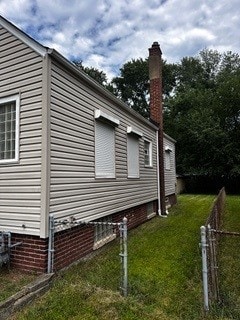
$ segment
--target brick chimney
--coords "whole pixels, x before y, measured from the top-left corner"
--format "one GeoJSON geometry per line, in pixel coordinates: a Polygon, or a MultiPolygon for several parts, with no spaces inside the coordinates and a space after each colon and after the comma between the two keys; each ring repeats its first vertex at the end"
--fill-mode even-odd
{"type": "Polygon", "coordinates": [[[149,50],[149,67],[150,89],[150,119],[153,123],[159,127],[158,134],[158,143],[159,151],[158,149],[159,158],[158,156],[159,166],[159,175],[160,189],[159,187],[160,210],[159,214],[164,215],[166,214],[165,197],[165,192],[164,169],[164,157],[163,134],[163,122],[162,99],[162,58],[161,60],[162,53],[158,42],[154,42],[149,50]]]}

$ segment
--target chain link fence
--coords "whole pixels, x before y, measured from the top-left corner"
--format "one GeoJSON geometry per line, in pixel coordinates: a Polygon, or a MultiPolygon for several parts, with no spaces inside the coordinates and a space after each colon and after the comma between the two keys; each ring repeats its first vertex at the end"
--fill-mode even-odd
{"type": "Polygon", "coordinates": [[[202,261],[203,295],[204,293],[204,310],[208,312],[212,303],[221,303],[221,296],[219,286],[219,261],[218,256],[219,248],[219,244],[222,236],[240,236],[240,233],[236,232],[232,232],[226,231],[221,230],[223,224],[223,220],[225,211],[225,201],[226,197],[225,188],[222,188],[219,193],[214,203],[211,211],[204,226],[201,226],[201,239],[202,261]]]}
{"type": "Polygon", "coordinates": [[[62,260],[64,255],[66,255],[65,251],[68,250],[68,257],[70,259],[74,251],[80,251],[84,252],[83,256],[84,258],[85,253],[90,253],[118,237],[119,237],[119,246],[120,244],[119,254],[121,265],[119,272],[120,284],[120,291],[123,296],[127,296],[128,292],[128,269],[127,236],[128,231],[127,224],[127,218],[124,217],[122,221],[117,223],[111,221],[111,217],[106,217],[100,220],[87,222],[83,221],[75,221],[75,218],[60,220],[62,219],[57,219],[51,214],[49,224],[49,233],[48,256],[48,273],[53,273],[57,267],[55,267],[60,255],[62,260]],[[75,235],[70,234],[72,229],[75,229],[75,235]],[[70,233],[66,236],[63,232],[65,231],[70,233]],[[58,250],[58,257],[55,256],[58,250]]]}
{"type": "Polygon", "coordinates": [[[221,229],[224,211],[226,195],[225,188],[222,188],[219,193],[214,203],[211,211],[204,226],[201,227],[201,238],[202,260],[202,271],[203,283],[204,305],[204,310],[208,312],[210,303],[214,301],[217,302],[220,300],[219,288],[218,267],[218,263],[217,259],[219,239],[219,235],[216,231],[221,229]]]}

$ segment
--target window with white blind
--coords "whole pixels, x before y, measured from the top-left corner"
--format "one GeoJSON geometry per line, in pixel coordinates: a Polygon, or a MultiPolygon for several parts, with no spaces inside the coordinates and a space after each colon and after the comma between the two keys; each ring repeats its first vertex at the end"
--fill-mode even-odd
{"type": "Polygon", "coordinates": [[[99,110],[95,110],[95,120],[96,118],[95,127],[95,172],[96,178],[115,178],[115,126],[119,125],[120,121],[104,113],[99,110]]]}
{"type": "Polygon", "coordinates": [[[129,134],[127,136],[127,153],[128,173],[128,178],[139,178],[139,135],[129,134]]]}
{"type": "Polygon", "coordinates": [[[171,152],[169,150],[165,150],[165,168],[166,170],[170,170],[171,168],[171,152]]]}
{"type": "Polygon", "coordinates": [[[19,157],[19,95],[4,98],[0,98],[0,163],[9,163],[18,161],[19,157]]]}

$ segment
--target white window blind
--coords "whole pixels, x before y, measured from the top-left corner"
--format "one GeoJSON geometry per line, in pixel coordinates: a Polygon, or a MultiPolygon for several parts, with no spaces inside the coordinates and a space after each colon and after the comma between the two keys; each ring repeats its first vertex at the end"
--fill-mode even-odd
{"type": "Polygon", "coordinates": [[[95,130],[95,169],[96,177],[103,177],[110,178],[115,177],[115,131],[114,127],[104,122],[100,121],[96,121],[95,130]]]}
{"type": "Polygon", "coordinates": [[[171,168],[171,152],[167,151],[165,151],[165,166],[166,170],[170,170],[171,168]]]}
{"type": "Polygon", "coordinates": [[[127,140],[127,149],[128,169],[128,177],[131,178],[138,178],[139,176],[139,137],[135,135],[129,134],[128,133],[127,140]]]}

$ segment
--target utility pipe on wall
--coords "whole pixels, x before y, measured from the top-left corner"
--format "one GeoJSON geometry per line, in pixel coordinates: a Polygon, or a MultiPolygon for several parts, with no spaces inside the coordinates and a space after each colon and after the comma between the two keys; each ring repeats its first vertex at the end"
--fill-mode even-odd
{"type": "Polygon", "coordinates": [[[159,164],[159,146],[158,131],[156,131],[156,135],[157,151],[157,182],[158,198],[158,215],[161,216],[161,205],[160,188],[160,178],[159,169],[160,171],[159,164]]]}

